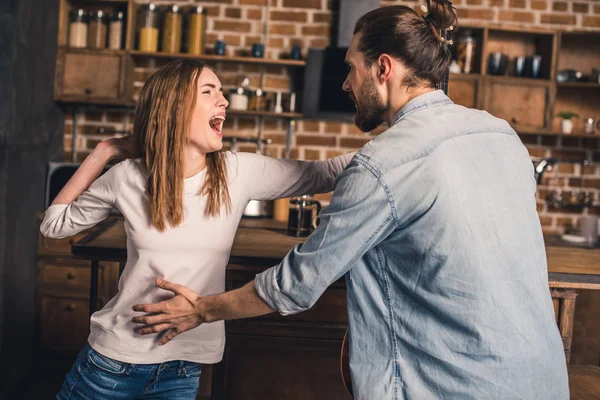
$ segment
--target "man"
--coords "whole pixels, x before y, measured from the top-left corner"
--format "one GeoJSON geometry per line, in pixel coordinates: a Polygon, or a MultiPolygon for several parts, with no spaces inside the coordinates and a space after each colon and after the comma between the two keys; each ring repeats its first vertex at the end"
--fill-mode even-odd
{"type": "Polygon", "coordinates": [[[184,287],[160,280],[156,284],[178,295],[160,304],[134,306],[134,310],[153,314],[133,318],[144,335],[171,329],[160,341],[164,344],[178,334],[205,322],[256,316],[276,311],[286,316],[309,309],[330,284],[345,274],[347,287],[351,366],[354,393],[356,399],[567,399],[569,395],[565,359],[549,293],[544,244],[535,201],[536,186],[528,153],[509,124],[484,112],[457,106],[435,86],[441,82],[451,60],[444,34],[456,20],[449,1],[432,2],[425,20],[408,7],[394,6],[371,11],[359,20],[346,59],[351,69],[343,87],[357,104],[356,125],[367,132],[385,121],[390,128],[362,148],[337,180],[330,206],[321,212],[321,224],[302,246],[296,246],[281,262],[241,289],[205,298],[184,287]]]}

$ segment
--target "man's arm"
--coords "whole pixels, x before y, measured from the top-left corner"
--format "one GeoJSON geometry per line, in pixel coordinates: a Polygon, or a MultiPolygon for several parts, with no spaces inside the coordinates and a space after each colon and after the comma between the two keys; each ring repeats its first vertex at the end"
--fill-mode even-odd
{"type": "Polygon", "coordinates": [[[135,305],[132,310],[155,315],[133,317],[133,322],[145,325],[136,331],[141,334],[150,334],[169,330],[169,332],[160,339],[159,345],[165,344],[179,334],[202,324],[216,321],[247,318],[259,316],[275,312],[269,305],[262,300],[256,291],[253,281],[238,289],[211,296],[201,296],[184,286],[172,283],[162,279],[157,279],[156,284],[161,288],[172,292],[176,295],[168,300],[155,304],[135,305]]]}
{"type": "Polygon", "coordinates": [[[133,310],[159,314],[136,317],[132,321],[145,324],[140,333],[153,333],[171,329],[164,343],[173,337],[202,323],[225,319],[243,318],[261,315],[277,310],[282,315],[294,314],[309,309],[332,282],[340,278],[371,248],[377,245],[393,231],[397,225],[393,203],[388,196],[389,191],[376,173],[355,161],[339,176],[330,205],[321,214],[321,223],[315,232],[309,236],[303,245],[297,245],[283,260],[280,264],[258,275],[252,283],[238,290],[213,296],[203,297],[186,288],[178,286],[177,291],[170,289],[177,294],[173,299],[154,305],[138,305],[133,310]]]}

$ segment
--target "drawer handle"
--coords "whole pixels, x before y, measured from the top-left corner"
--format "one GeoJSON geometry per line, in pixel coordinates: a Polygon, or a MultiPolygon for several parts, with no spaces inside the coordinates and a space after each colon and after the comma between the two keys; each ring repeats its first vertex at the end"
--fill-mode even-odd
{"type": "Polygon", "coordinates": [[[518,123],[519,121],[519,119],[515,117],[512,117],[511,122],[514,123],[518,123]]]}
{"type": "Polygon", "coordinates": [[[67,312],[68,311],[70,312],[75,310],[76,309],[76,305],[72,303],[68,304],[65,308],[67,312]]]}
{"type": "Polygon", "coordinates": [[[72,280],[74,280],[76,277],[76,273],[71,271],[67,273],[67,279],[72,280]]]}
{"type": "Polygon", "coordinates": [[[90,95],[94,92],[91,89],[87,88],[86,89],[85,87],[84,92],[86,95],[90,95]]]}

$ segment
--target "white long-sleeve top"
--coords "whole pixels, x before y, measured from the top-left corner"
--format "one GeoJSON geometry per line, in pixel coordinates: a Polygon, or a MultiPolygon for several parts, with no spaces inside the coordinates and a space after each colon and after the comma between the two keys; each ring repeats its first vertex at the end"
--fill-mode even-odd
{"type": "Polygon", "coordinates": [[[349,162],[353,154],[336,157],[325,161],[309,162],[293,160],[280,160],[254,154],[225,152],[225,156],[232,209],[228,214],[223,207],[220,217],[205,216],[206,196],[198,194],[205,178],[206,170],[184,180],[184,220],[179,226],[160,232],[151,226],[146,191],[148,173],[140,160],[127,160],[117,164],[100,177],[75,201],[68,205],[57,204],[48,207],[40,229],[45,236],[55,238],[67,237],[93,226],[107,217],[112,209],[117,208],[124,216],[127,239],[127,262],[119,282],[117,295],[91,317],[91,330],[88,341],[93,349],[108,357],[124,362],[140,364],[158,363],[174,360],[182,360],[208,364],[219,362],[222,358],[225,341],[225,330],[223,321],[205,324],[177,336],[165,346],[158,346],[159,335],[139,335],[134,331],[138,326],[130,321],[134,314],[131,306],[142,303],[154,303],[170,297],[171,293],[156,287],[155,278],[162,277],[172,282],[184,285],[202,295],[211,295],[223,292],[225,288],[225,271],[236,230],[249,200],[267,200],[309,193],[321,193],[331,191],[336,177],[349,162]]]}

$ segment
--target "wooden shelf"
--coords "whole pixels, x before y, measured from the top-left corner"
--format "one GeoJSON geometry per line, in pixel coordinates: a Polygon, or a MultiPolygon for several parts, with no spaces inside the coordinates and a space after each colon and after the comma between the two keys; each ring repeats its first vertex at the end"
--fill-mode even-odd
{"type": "Polygon", "coordinates": [[[113,99],[91,99],[81,96],[62,96],[54,100],[59,103],[72,105],[99,106],[109,107],[126,108],[135,108],[136,102],[125,102],[113,99]]]}
{"type": "Polygon", "coordinates": [[[495,75],[485,75],[484,77],[490,81],[499,82],[510,84],[523,85],[523,84],[528,85],[547,86],[551,85],[552,81],[545,79],[539,79],[524,77],[507,76],[495,75]]]}
{"type": "Polygon", "coordinates": [[[454,73],[450,73],[449,76],[449,80],[457,80],[470,81],[474,81],[478,80],[482,78],[482,74],[470,74],[454,73]]]}
{"type": "Polygon", "coordinates": [[[150,52],[143,52],[134,50],[129,52],[132,57],[141,58],[191,59],[195,59],[205,61],[228,62],[252,64],[267,65],[292,66],[295,67],[304,67],[307,63],[302,60],[272,59],[249,57],[235,57],[211,55],[199,55],[183,53],[172,53],[150,52]]]}
{"type": "Polygon", "coordinates": [[[63,49],[68,52],[72,53],[93,54],[106,55],[104,54],[123,55],[127,53],[127,51],[123,49],[116,50],[110,49],[98,49],[80,48],[65,46],[59,46],[59,49],[63,49]]]}
{"type": "Polygon", "coordinates": [[[561,132],[557,132],[543,131],[539,132],[527,131],[518,131],[518,136],[534,136],[538,135],[549,136],[561,137],[572,138],[581,138],[596,139],[600,139],[600,132],[592,134],[578,133],[565,134],[561,132]]]}
{"type": "Polygon", "coordinates": [[[600,89],[600,83],[590,82],[558,82],[557,85],[560,88],[595,88],[600,89]]]}
{"type": "Polygon", "coordinates": [[[261,116],[265,117],[282,118],[298,119],[303,117],[303,114],[299,113],[295,113],[285,112],[279,113],[267,111],[252,111],[248,110],[248,111],[235,110],[227,109],[226,112],[228,115],[235,116],[244,116],[257,117],[261,116]]]}

